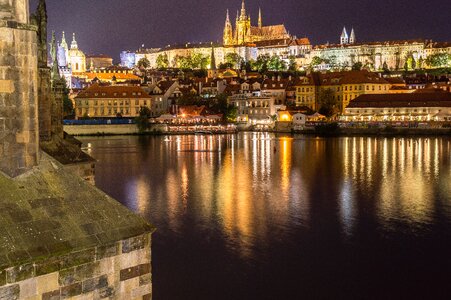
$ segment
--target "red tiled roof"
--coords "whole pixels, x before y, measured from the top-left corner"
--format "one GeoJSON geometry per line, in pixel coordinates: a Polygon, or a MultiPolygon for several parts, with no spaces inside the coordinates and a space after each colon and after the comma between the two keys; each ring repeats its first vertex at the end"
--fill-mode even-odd
{"type": "Polygon", "coordinates": [[[150,95],[145,92],[141,87],[137,86],[101,86],[97,84],[93,84],[88,88],[80,92],[74,99],[103,98],[151,98],[150,95]]]}
{"type": "Polygon", "coordinates": [[[399,94],[368,94],[362,95],[351,101],[347,108],[372,108],[395,107],[451,107],[451,93],[446,92],[444,93],[421,93],[399,94]]]}

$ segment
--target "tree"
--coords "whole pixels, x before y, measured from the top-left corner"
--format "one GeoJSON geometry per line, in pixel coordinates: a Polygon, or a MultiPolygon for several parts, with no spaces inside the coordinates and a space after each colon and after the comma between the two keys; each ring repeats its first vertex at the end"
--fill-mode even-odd
{"type": "Polygon", "coordinates": [[[66,118],[74,115],[74,108],[72,100],[69,97],[69,92],[67,88],[65,88],[63,94],[63,118],[66,118]]]}
{"type": "Polygon", "coordinates": [[[389,73],[390,71],[390,70],[386,61],[384,61],[382,68],[384,72],[385,73],[389,73]]]}
{"type": "Polygon", "coordinates": [[[331,117],[332,116],[338,112],[337,105],[338,104],[336,98],[332,89],[328,88],[328,89],[323,90],[320,92],[319,99],[319,107],[320,105],[319,113],[320,113],[327,117],[331,117]]]}
{"type": "Polygon", "coordinates": [[[352,69],[352,70],[357,71],[358,71],[362,70],[363,64],[361,62],[357,62],[353,64],[352,69]]]}
{"type": "Polygon", "coordinates": [[[229,69],[233,68],[233,64],[227,62],[219,64],[219,69],[229,69]]]}
{"type": "Polygon", "coordinates": [[[427,57],[425,61],[425,62],[429,67],[434,68],[439,68],[451,66],[451,54],[443,53],[437,53],[439,54],[434,54],[427,57]]]}
{"type": "Polygon", "coordinates": [[[227,112],[225,116],[227,122],[236,122],[238,114],[238,110],[237,107],[233,106],[234,105],[229,105],[227,109],[227,112]]]}
{"type": "Polygon", "coordinates": [[[186,57],[182,56],[177,56],[176,59],[176,63],[177,67],[178,67],[182,69],[192,69],[193,62],[192,61],[191,56],[186,57]]]}
{"type": "Polygon", "coordinates": [[[268,63],[268,67],[270,71],[286,71],[287,69],[287,65],[279,56],[275,55],[273,55],[269,61],[268,63]]]}
{"type": "Polygon", "coordinates": [[[169,61],[168,57],[166,53],[164,53],[157,56],[156,62],[157,68],[161,69],[165,69],[169,67],[169,61]]]}
{"type": "Polygon", "coordinates": [[[298,70],[297,61],[296,63],[296,58],[294,56],[290,56],[289,59],[289,61],[288,70],[294,72],[298,70]]]}
{"type": "Polygon", "coordinates": [[[135,118],[135,121],[137,125],[139,132],[141,132],[141,133],[146,131],[149,125],[148,119],[150,118],[151,114],[151,112],[149,108],[147,107],[140,107],[139,116],[135,118]]]}
{"type": "Polygon", "coordinates": [[[145,57],[144,57],[140,59],[137,64],[138,68],[144,68],[146,69],[150,67],[150,61],[145,57]]]}
{"type": "Polygon", "coordinates": [[[270,56],[265,54],[266,55],[260,55],[255,62],[254,67],[254,69],[263,74],[264,72],[265,74],[268,70],[268,64],[270,60],[270,56]]]}
{"type": "Polygon", "coordinates": [[[313,57],[311,62],[310,65],[311,68],[315,67],[323,63],[324,61],[324,60],[317,56],[313,57]]]}
{"type": "Polygon", "coordinates": [[[225,61],[233,66],[233,68],[238,69],[240,66],[243,60],[243,59],[239,54],[235,53],[227,53],[225,57],[225,61]]]}

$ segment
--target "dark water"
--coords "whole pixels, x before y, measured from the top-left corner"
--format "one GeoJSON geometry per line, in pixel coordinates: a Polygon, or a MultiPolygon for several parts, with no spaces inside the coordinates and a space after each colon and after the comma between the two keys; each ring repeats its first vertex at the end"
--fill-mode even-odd
{"type": "Polygon", "coordinates": [[[451,297],[451,138],[345,138],[323,139],[300,136],[288,137],[250,133],[230,136],[196,136],[83,138],[89,153],[99,160],[97,167],[97,185],[134,211],[144,216],[158,228],[153,240],[153,267],[154,299],[344,299],[443,299],[451,297]]]}

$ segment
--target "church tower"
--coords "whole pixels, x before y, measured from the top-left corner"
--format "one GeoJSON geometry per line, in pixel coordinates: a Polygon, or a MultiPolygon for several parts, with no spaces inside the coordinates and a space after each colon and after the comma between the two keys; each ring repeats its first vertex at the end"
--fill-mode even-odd
{"type": "Polygon", "coordinates": [[[349,44],[355,44],[356,42],[356,38],[354,29],[352,28],[349,40],[349,44]]]}
{"type": "Polygon", "coordinates": [[[259,8],[259,11],[258,24],[259,29],[262,29],[263,25],[262,19],[262,15],[261,8],[259,8]]]}
{"type": "Polygon", "coordinates": [[[341,45],[345,45],[349,43],[349,37],[345,27],[344,26],[340,39],[340,43],[341,45]]]}
{"type": "Polygon", "coordinates": [[[250,17],[247,16],[246,11],[245,5],[245,1],[243,0],[242,3],[241,13],[237,23],[237,44],[239,44],[240,45],[250,41],[251,22],[250,17]]]}
{"type": "Polygon", "coordinates": [[[223,44],[227,46],[228,45],[233,45],[233,30],[232,25],[230,21],[229,10],[227,10],[226,17],[225,25],[224,30],[223,40],[223,44]]]}

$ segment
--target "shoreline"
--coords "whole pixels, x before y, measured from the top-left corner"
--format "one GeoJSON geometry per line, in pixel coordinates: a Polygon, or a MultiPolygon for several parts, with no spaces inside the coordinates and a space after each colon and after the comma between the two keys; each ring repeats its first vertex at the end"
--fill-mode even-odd
{"type": "Polygon", "coordinates": [[[391,137],[403,137],[418,136],[422,137],[433,136],[446,136],[451,137],[451,128],[392,128],[388,129],[372,128],[340,128],[331,132],[323,131],[320,132],[313,129],[307,130],[278,131],[268,130],[238,130],[233,132],[227,131],[220,131],[208,133],[190,132],[183,131],[179,132],[172,131],[174,132],[155,131],[149,130],[145,132],[139,132],[136,130],[125,131],[121,130],[117,132],[109,131],[108,132],[91,130],[74,132],[73,130],[68,130],[67,133],[76,137],[84,137],[95,136],[99,137],[106,136],[149,136],[178,135],[216,135],[237,134],[241,132],[262,133],[268,133],[292,135],[298,134],[302,135],[322,137],[350,137],[354,136],[391,137]]]}

